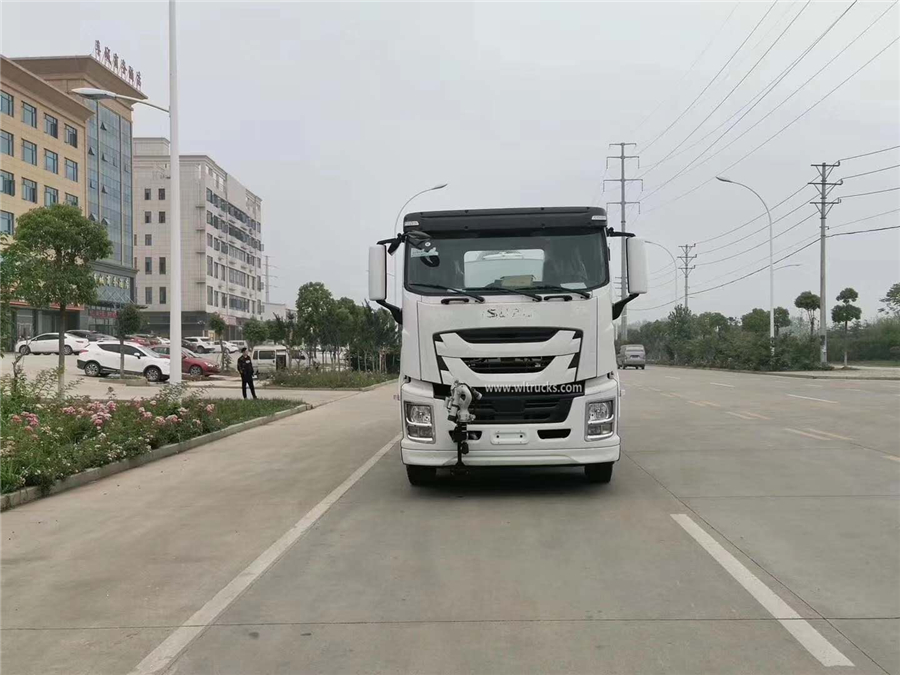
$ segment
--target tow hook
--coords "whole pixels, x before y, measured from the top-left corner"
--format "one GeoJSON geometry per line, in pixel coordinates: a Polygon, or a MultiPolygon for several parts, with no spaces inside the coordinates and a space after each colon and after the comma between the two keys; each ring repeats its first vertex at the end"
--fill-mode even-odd
{"type": "Polygon", "coordinates": [[[446,400],[446,405],[448,412],[448,420],[455,423],[455,427],[451,432],[451,438],[457,445],[457,461],[452,470],[453,474],[458,476],[467,474],[467,468],[461,457],[469,452],[468,442],[468,432],[467,425],[475,419],[474,415],[469,412],[469,407],[473,400],[481,399],[481,394],[464,383],[455,380],[451,387],[450,395],[446,400]]]}

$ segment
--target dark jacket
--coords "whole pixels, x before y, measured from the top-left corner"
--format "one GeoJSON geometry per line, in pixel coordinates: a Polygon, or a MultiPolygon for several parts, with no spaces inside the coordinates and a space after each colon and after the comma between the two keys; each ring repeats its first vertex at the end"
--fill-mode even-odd
{"type": "Polygon", "coordinates": [[[243,376],[248,377],[252,377],[253,373],[253,369],[251,357],[247,353],[238,358],[237,365],[238,372],[243,376]]]}

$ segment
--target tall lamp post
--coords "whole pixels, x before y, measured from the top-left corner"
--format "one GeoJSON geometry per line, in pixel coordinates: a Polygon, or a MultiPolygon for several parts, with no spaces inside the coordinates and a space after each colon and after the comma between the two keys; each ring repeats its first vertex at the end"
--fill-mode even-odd
{"type": "MultiPolygon", "coordinates": [[[[402,215],[407,206],[417,197],[428,192],[440,190],[448,186],[446,182],[420,191],[412,195],[403,205],[400,209],[395,219],[394,234],[396,235],[399,230],[399,222],[402,215]]],[[[397,274],[398,258],[394,259],[394,269],[395,301],[400,307],[399,275],[397,274]]]]}
{"type": "Polygon", "coordinates": [[[758,198],[765,208],[768,219],[769,245],[769,281],[770,329],[770,353],[774,354],[775,346],[774,303],[774,273],[773,250],[773,224],[770,211],[766,203],[760,195],[752,188],[740,182],[734,181],[722,176],[717,176],[716,179],[722,182],[734,184],[743,187],[751,192],[758,198]]]}
{"type": "Polygon", "coordinates": [[[675,257],[668,248],[656,242],[649,240],[645,240],[647,243],[660,248],[667,252],[672,260],[675,271],[675,298],[677,301],[678,295],[678,272],[677,261],[675,257]]]}
{"type": "MultiPolygon", "coordinates": [[[[175,0],[169,0],[169,82],[170,88],[169,109],[137,98],[121,95],[114,92],[92,88],[77,88],[70,92],[91,100],[119,100],[146,105],[168,113],[170,118],[170,183],[169,187],[171,220],[171,244],[170,255],[172,263],[170,277],[171,290],[170,299],[170,341],[172,349],[179,350],[182,340],[181,243],[180,192],[180,169],[178,145],[176,22],[175,0]]],[[[170,368],[170,383],[179,384],[182,380],[181,368],[179,363],[170,368]]]]}

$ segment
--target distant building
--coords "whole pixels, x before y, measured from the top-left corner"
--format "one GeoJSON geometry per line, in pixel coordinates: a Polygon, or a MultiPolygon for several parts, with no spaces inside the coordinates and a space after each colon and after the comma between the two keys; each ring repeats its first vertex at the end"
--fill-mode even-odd
{"type": "MultiPolygon", "coordinates": [[[[219,313],[228,323],[226,338],[237,339],[242,335],[242,324],[251,318],[264,319],[261,225],[261,199],[206,155],[180,155],[181,182],[182,312],[183,336],[208,335],[208,322],[212,314],[219,313]]],[[[137,269],[137,302],[144,306],[149,330],[162,335],[169,335],[169,282],[171,234],[169,182],[170,142],[164,138],[136,138],[134,156],[137,224],[134,235],[134,264],[137,269]]]]}
{"type": "Polygon", "coordinates": [[[285,303],[278,303],[264,302],[264,315],[261,319],[268,320],[273,319],[276,315],[284,318],[288,307],[285,303]]]}

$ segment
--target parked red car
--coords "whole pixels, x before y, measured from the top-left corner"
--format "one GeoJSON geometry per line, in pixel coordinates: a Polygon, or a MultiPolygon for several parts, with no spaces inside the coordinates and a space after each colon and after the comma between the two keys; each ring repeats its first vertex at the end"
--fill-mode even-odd
{"type": "MultiPolygon", "coordinates": [[[[220,370],[219,366],[215,363],[187,349],[182,348],[182,373],[190,375],[194,377],[206,377],[213,374],[218,374],[220,370]]],[[[170,347],[167,345],[157,345],[151,349],[164,356],[170,356],[170,347]]]]}

